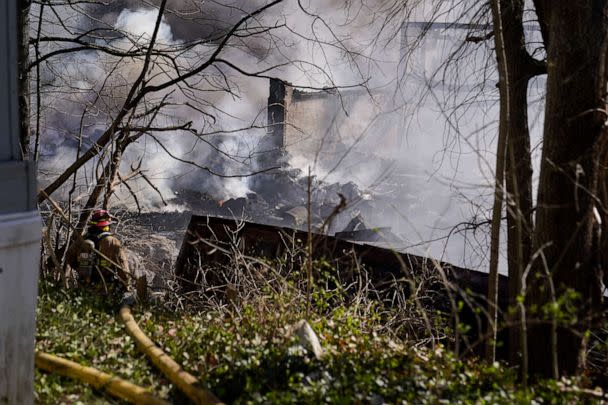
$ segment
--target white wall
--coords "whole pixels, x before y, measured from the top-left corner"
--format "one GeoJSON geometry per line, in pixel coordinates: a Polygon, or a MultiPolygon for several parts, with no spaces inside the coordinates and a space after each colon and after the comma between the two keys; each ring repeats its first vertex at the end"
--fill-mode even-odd
{"type": "Polygon", "coordinates": [[[0,217],[0,404],[33,404],[35,316],[39,262],[40,218],[37,212],[1,215],[0,217]]]}
{"type": "Polygon", "coordinates": [[[0,93],[0,361],[0,405],[28,405],[33,403],[35,324],[35,315],[39,266],[41,225],[38,213],[35,209],[35,165],[20,160],[17,90],[17,23],[16,0],[1,0],[0,5],[0,81],[3,87],[0,93]]]}

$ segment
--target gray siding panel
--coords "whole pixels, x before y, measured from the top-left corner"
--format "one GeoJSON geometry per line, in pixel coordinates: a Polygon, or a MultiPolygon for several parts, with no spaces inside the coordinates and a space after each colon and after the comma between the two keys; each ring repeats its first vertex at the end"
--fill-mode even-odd
{"type": "Polygon", "coordinates": [[[19,146],[18,83],[17,61],[18,57],[17,32],[17,0],[0,0],[0,214],[13,213],[35,210],[36,176],[35,163],[22,161],[19,146]]]}
{"type": "Polygon", "coordinates": [[[20,160],[20,154],[18,141],[19,137],[18,114],[17,45],[17,20],[16,1],[1,0],[0,3],[0,29],[2,32],[0,36],[0,161],[15,160],[20,160]]]}
{"type": "Polygon", "coordinates": [[[27,161],[8,161],[6,162],[0,162],[0,215],[8,213],[13,213],[27,211],[31,211],[36,209],[35,198],[35,163],[27,161]]]}
{"type": "Polygon", "coordinates": [[[0,0],[0,266],[3,270],[0,274],[0,404],[13,405],[29,405],[34,403],[34,358],[35,317],[40,251],[40,218],[36,210],[34,195],[36,191],[36,175],[34,163],[21,160],[19,144],[18,85],[17,59],[17,29],[17,0],[0,0]]]}

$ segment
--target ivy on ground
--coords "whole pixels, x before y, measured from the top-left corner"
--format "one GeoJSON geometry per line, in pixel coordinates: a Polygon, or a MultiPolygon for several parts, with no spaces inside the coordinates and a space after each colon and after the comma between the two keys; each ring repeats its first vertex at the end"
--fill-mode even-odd
{"type": "MultiPolygon", "coordinates": [[[[563,383],[547,381],[526,389],[520,388],[514,371],[498,363],[488,365],[475,359],[459,360],[440,345],[431,348],[398,339],[381,327],[381,317],[368,313],[365,317],[358,315],[357,309],[345,302],[330,309],[311,313],[310,323],[320,339],[326,355],[318,359],[298,342],[288,327],[304,317],[305,309],[291,304],[287,296],[269,295],[261,301],[249,303],[238,309],[197,312],[174,312],[152,307],[135,309],[134,314],[142,328],[152,339],[188,371],[198,376],[211,391],[227,403],[334,403],[338,404],[427,403],[577,403],[580,398],[563,392],[563,383]]],[[[139,353],[116,316],[116,303],[83,290],[65,290],[43,281],[38,303],[37,348],[116,375],[151,389],[154,394],[175,402],[180,398],[173,386],[139,353]]],[[[76,381],[36,371],[36,404],[115,404],[119,402],[76,381]]]]}

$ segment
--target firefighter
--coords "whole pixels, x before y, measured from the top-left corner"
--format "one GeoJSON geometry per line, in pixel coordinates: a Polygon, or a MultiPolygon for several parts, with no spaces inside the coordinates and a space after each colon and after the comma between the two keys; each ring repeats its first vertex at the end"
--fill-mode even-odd
{"type": "Polygon", "coordinates": [[[95,287],[107,293],[109,288],[116,288],[123,293],[123,301],[132,299],[133,295],[129,293],[130,287],[132,282],[126,255],[118,238],[111,233],[110,226],[114,218],[107,210],[97,209],[92,212],[87,232],[80,241],[76,241],[68,251],[66,259],[67,264],[75,271],[79,282],[85,285],[95,287]]]}

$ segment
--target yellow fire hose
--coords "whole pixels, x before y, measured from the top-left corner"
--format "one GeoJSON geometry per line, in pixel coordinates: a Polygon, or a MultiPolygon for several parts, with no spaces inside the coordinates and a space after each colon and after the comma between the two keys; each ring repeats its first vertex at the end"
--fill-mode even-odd
{"type": "Polygon", "coordinates": [[[200,382],[193,376],[184,370],[172,359],[151,341],[142,331],[133,317],[128,306],[123,306],[120,310],[120,316],[126,327],[128,333],[135,341],[140,350],[146,354],[152,362],[164,375],[193,401],[196,405],[216,405],[223,404],[214,394],[200,386],[200,382]]]}
{"type": "Polygon", "coordinates": [[[137,405],[171,405],[166,401],[153,396],[145,389],[122,379],[100,371],[94,368],[83,366],[69,360],[58,357],[47,353],[36,351],[35,356],[35,361],[36,367],[45,371],[80,380],[93,386],[98,389],[103,390],[116,397],[137,405]]]}

